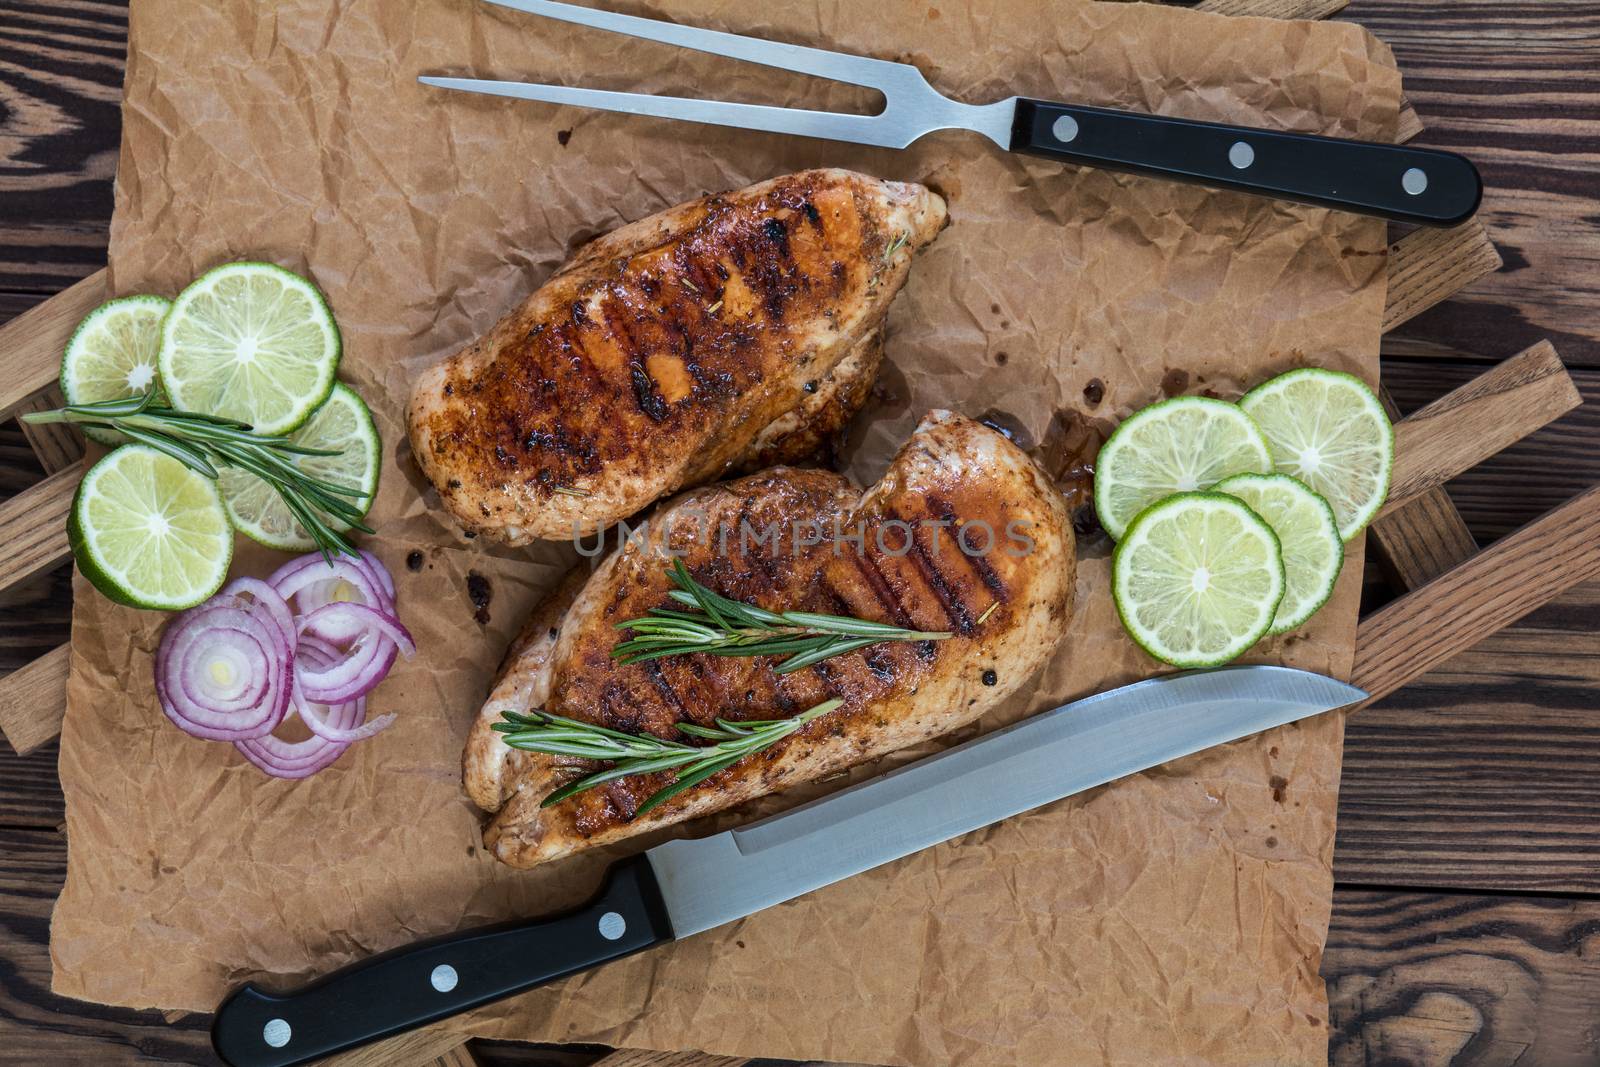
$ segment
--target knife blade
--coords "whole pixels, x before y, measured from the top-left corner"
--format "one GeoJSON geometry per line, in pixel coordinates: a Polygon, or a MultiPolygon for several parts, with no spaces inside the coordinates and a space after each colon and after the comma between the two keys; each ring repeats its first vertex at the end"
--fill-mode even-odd
{"type": "Polygon", "coordinates": [[[399,1033],[671,940],[688,937],[988,825],[1185,755],[1360,701],[1363,691],[1324,676],[1277,666],[1246,666],[1162,676],[1083,698],[767,819],[698,840],[672,840],[613,866],[598,896],[566,915],[469,931],[398,949],[344,969],[297,991],[276,994],[245,984],[219,1006],[212,1028],[213,1046],[224,1061],[237,1067],[288,1067],[399,1033]]]}

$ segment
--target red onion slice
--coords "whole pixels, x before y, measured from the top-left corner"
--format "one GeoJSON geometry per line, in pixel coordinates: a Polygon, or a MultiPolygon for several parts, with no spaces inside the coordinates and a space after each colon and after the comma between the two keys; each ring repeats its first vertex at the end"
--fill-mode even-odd
{"type": "MultiPolygon", "coordinates": [[[[285,601],[294,601],[300,592],[315,583],[334,580],[342,580],[354,588],[364,603],[375,606],[384,604],[389,600],[383,586],[358,558],[340,556],[326,562],[319,554],[311,554],[292,561],[279,568],[267,581],[285,601]]],[[[301,610],[306,611],[305,605],[301,604],[301,610]]]]}
{"type": "MultiPolygon", "coordinates": [[[[347,744],[368,738],[385,729],[395,721],[397,715],[389,713],[353,728],[347,728],[337,724],[333,707],[309,701],[296,704],[300,718],[316,736],[328,741],[347,744]]],[[[361,707],[363,718],[365,713],[365,697],[353,702],[361,707]]]]}
{"type": "Polygon", "coordinates": [[[205,739],[237,741],[263,736],[276,728],[288,709],[292,685],[292,655],[277,624],[260,611],[246,610],[237,597],[216,598],[173,619],[164,633],[155,659],[156,693],[164,713],[183,731],[205,739]]]}
{"type": "MultiPolygon", "coordinates": [[[[334,762],[350,747],[349,743],[333,742],[316,735],[298,742],[287,742],[271,734],[259,738],[235,743],[235,748],[248,760],[270,776],[286,779],[301,779],[311,776],[334,762]]],[[[358,701],[328,709],[328,720],[342,729],[358,724],[365,714],[364,701],[358,701]]]]}

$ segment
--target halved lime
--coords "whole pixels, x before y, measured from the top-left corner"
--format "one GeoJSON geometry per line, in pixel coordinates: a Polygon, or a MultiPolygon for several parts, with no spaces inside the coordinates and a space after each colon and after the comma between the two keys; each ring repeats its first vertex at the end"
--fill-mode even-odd
{"type": "Polygon", "coordinates": [[[139,607],[174,610],[195,606],[216,592],[227,576],[234,540],[215,482],[164,453],[145,445],[131,444],[116,449],[92,466],[78,487],[68,522],[69,541],[80,569],[98,590],[116,602],[139,607]]]}
{"type": "Polygon", "coordinates": [[[1286,587],[1279,540],[1265,521],[1237,498],[1217,492],[1186,492],[1172,495],[1141,512],[1128,527],[1113,553],[1113,599],[1126,631],[1149,655],[1176,666],[1192,668],[1216,666],[1237,657],[1268,632],[1286,587]]]}
{"type": "MultiPolygon", "coordinates": [[[[68,404],[92,403],[143,394],[158,386],[157,362],[162,322],[172,302],[156,295],[134,295],[108,301],[90,312],[78,325],[67,345],[60,370],[60,386],[68,404]]],[[[84,434],[101,443],[115,446],[123,441],[121,433],[95,427],[84,427],[84,434]]]]}
{"type": "Polygon", "coordinates": [[[1172,493],[1208,489],[1222,479],[1240,473],[1268,473],[1272,468],[1267,443],[1260,430],[1236,405],[1203,397],[1178,397],[1143,408],[1121,423],[1098,453],[1094,482],[1095,505],[1100,524],[1113,539],[1120,539],[1133,518],[1145,508],[1172,493]]]}
{"type": "Polygon", "coordinates": [[[1330,597],[1343,564],[1344,550],[1333,511],[1327,501],[1296,479],[1284,474],[1259,475],[1247,474],[1224,479],[1215,490],[1239,498],[1270,525],[1280,542],[1286,579],[1285,593],[1269,630],[1274,635],[1302,626],[1330,597]]]}
{"type": "Polygon", "coordinates": [[[332,386],[341,352],[341,338],[325,298],[310,281],[270,263],[242,262],[217,267],[190,284],[176,299],[163,325],[159,361],[162,384],[175,408],[238,419],[262,434],[283,434],[301,425],[326,398],[332,386]]]}
{"type": "MultiPolygon", "coordinates": [[[[333,456],[294,456],[292,462],[306,473],[332,483],[362,490],[361,499],[349,498],[365,512],[377,488],[382,446],[369,409],[354,391],[340,382],[305,424],[287,436],[296,443],[311,448],[337,451],[333,456]]],[[[223,468],[219,480],[225,506],[235,528],[268,547],[288,551],[305,551],[317,547],[270,485],[254,475],[234,468],[223,468]]],[[[329,524],[342,531],[347,525],[327,516],[329,524]]]]}
{"type": "Polygon", "coordinates": [[[1394,458],[1394,430],[1374,391],[1354,375],[1317,368],[1305,368],[1283,374],[1251,390],[1239,403],[1266,435],[1277,472],[1295,476],[1327,500],[1335,513],[1341,537],[1347,542],[1365,527],[1382,505],[1388,493],[1394,458]]]}

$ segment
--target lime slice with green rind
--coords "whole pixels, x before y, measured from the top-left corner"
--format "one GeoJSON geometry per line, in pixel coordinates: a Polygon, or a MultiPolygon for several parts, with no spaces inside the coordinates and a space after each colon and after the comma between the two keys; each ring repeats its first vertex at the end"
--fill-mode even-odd
{"type": "Polygon", "coordinates": [[[1268,523],[1237,498],[1218,492],[1186,492],[1171,495],[1141,512],[1127,528],[1113,555],[1112,579],[1114,603],[1128,633],[1147,653],[1159,660],[1185,668],[1214,667],[1236,658],[1268,632],[1285,591],[1285,574],[1278,540],[1268,523]]]}
{"type": "Polygon", "coordinates": [[[1177,397],[1143,408],[1122,422],[1097,454],[1094,482],[1095,505],[1100,524],[1113,539],[1120,539],[1134,517],[1146,507],[1173,493],[1208,489],[1222,479],[1240,473],[1266,473],[1272,470],[1267,441],[1258,428],[1237,406],[1223,401],[1200,397],[1177,397]]]}
{"type": "Polygon", "coordinates": [[[175,299],[163,325],[159,361],[162,384],[174,408],[231,418],[248,424],[259,434],[282,434],[299,427],[326,398],[334,382],[341,351],[341,338],[325,298],[310,281],[270,263],[242,262],[217,267],[193,282],[175,299]]]}
{"type": "Polygon", "coordinates": [[[1260,475],[1246,474],[1226,479],[1217,485],[1215,490],[1238,498],[1269,523],[1280,542],[1287,586],[1269,632],[1277,635],[1294,629],[1305,623],[1331,596],[1342,566],[1345,551],[1333,511],[1325,499],[1298,480],[1283,474],[1260,475]]]}
{"type": "Polygon", "coordinates": [[[68,522],[69,541],[80,570],[99,591],[116,602],[138,607],[171,610],[190,608],[214,594],[226,580],[234,538],[215,482],[164,453],[145,445],[131,444],[117,448],[92,466],[77,488],[68,522]]]}
{"type": "MultiPolygon", "coordinates": [[[[293,456],[291,460],[301,471],[328,482],[362,490],[362,498],[348,498],[365,512],[378,486],[382,444],[368,407],[352,389],[342,383],[336,384],[323,405],[316,410],[303,426],[288,435],[297,445],[336,452],[327,456],[293,456]]],[[[287,551],[305,551],[317,547],[271,486],[253,474],[234,468],[223,468],[219,480],[224,502],[235,528],[266,546],[287,551]]],[[[348,525],[325,515],[330,525],[342,532],[348,525]]]]}
{"type": "MultiPolygon", "coordinates": [[[[156,295],[134,295],[108,301],[91,311],[78,325],[66,347],[60,372],[60,385],[67,404],[86,404],[143,394],[158,386],[157,358],[160,345],[162,323],[172,302],[156,295]]],[[[115,431],[96,427],[83,427],[85,435],[107,446],[122,443],[124,437],[115,431]]]]}
{"type": "Polygon", "coordinates": [[[1328,501],[1336,516],[1341,537],[1348,542],[1368,524],[1388,495],[1394,459],[1394,431],[1385,410],[1371,388],[1354,375],[1318,368],[1306,368],[1286,373],[1257,387],[1240,400],[1240,404],[1266,435],[1276,471],[1296,477],[1328,501]]]}

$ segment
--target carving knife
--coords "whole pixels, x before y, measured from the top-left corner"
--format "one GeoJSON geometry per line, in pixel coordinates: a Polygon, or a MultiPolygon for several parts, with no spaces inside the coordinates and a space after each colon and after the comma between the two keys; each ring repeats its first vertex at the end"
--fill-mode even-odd
{"type": "Polygon", "coordinates": [[[1157,677],[1074,701],[762,821],[697,840],[672,840],[613,865],[597,897],[565,915],[458,933],[402,948],[345,968],[295,992],[275,993],[245,984],[221,1004],[211,1034],[217,1054],[233,1067],[289,1067],[412,1029],[671,940],[691,936],[964,834],[1164,762],[1366,699],[1362,690],[1320,675],[1276,666],[1243,666],[1157,677]]]}

